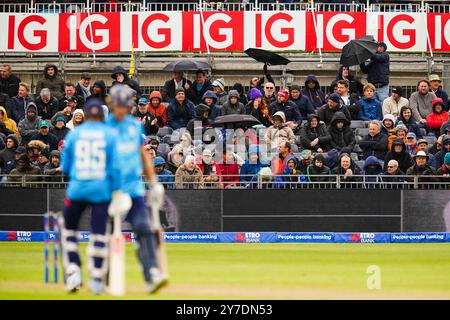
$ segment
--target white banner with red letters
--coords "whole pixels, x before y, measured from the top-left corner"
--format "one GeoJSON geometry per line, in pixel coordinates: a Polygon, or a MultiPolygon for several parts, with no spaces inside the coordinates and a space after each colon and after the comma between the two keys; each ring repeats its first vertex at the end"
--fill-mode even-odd
{"type": "Polygon", "coordinates": [[[450,52],[450,13],[444,13],[342,12],[268,11],[226,11],[210,12],[188,11],[190,12],[138,12],[39,14],[20,14],[0,13],[0,52],[129,52],[133,47],[135,51],[242,51],[250,47],[279,51],[340,51],[348,41],[365,35],[372,35],[379,41],[385,41],[390,52],[423,52],[431,50],[435,52],[450,52]]]}

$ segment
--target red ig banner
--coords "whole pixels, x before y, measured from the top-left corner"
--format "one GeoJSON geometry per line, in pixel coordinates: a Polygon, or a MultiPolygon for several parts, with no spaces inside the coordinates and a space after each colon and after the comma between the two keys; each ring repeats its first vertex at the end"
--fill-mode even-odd
{"type": "MultiPolygon", "coordinates": [[[[432,13],[428,15],[427,24],[428,22],[428,32],[432,49],[436,52],[450,52],[450,14],[432,13]]],[[[428,51],[430,46],[427,46],[428,51]]]]}

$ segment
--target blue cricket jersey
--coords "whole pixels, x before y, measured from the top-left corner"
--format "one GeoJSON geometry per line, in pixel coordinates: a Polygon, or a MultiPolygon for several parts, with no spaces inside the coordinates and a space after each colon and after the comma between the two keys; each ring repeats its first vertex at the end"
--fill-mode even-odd
{"type": "Polygon", "coordinates": [[[71,200],[84,201],[91,203],[96,203],[107,202],[111,200],[113,191],[120,189],[121,178],[120,177],[120,169],[118,161],[118,153],[116,149],[116,135],[110,132],[110,128],[105,124],[101,122],[85,122],[67,135],[62,155],[62,171],[69,176],[70,180],[67,192],[67,198],[71,200]]]}
{"type": "Polygon", "coordinates": [[[117,134],[117,148],[119,163],[120,163],[122,192],[128,193],[132,198],[144,196],[145,192],[144,184],[141,177],[143,172],[143,167],[141,155],[141,148],[144,142],[143,133],[144,135],[144,129],[142,123],[138,122],[133,116],[127,115],[121,123],[115,119],[113,115],[109,115],[107,122],[107,125],[117,134]]]}

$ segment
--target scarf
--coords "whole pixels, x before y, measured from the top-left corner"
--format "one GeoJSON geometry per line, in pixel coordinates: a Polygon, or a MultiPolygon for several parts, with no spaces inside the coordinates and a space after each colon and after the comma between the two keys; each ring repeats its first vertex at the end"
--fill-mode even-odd
{"type": "Polygon", "coordinates": [[[84,99],[85,99],[91,95],[90,86],[87,87],[83,86],[82,81],[80,81],[78,82],[82,91],[82,92],[84,99]]]}

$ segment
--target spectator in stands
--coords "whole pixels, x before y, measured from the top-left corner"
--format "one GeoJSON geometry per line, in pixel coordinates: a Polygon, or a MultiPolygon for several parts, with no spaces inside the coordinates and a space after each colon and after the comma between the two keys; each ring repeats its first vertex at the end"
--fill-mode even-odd
{"type": "Polygon", "coordinates": [[[400,121],[395,128],[395,134],[392,134],[388,136],[388,151],[391,151],[393,142],[394,141],[398,139],[402,140],[405,145],[407,141],[406,135],[407,137],[408,129],[405,125],[404,125],[402,121],[400,121]]]}
{"type": "Polygon", "coordinates": [[[433,167],[435,168],[439,168],[443,165],[446,154],[450,152],[450,135],[447,135],[443,137],[442,142],[442,149],[438,152],[435,155],[435,159],[433,167]]]}
{"type": "Polygon", "coordinates": [[[383,101],[382,107],[383,115],[390,114],[397,118],[400,114],[400,111],[402,107],[409,106],[409,102],[408,99],[407,99],[402,96],[403,92],[403,90],[401,86],[396,86],[392,88],[391,92],[391,96],[387,98],[383,101]]]}
{"type": "Polygon", "coordinates": [[[37,161],[33,164],[39,167],[41,174],[43,173],[44,168],[50,161],[50,151],[48,148],[48,146],[46,146],[39,154],[37,161]]]}
{"type": "Polygon", "coordinates": [[[437,175],[445,177],[447,179],[440,179],[441,182],[449,182],[450,176],[450,152],[445,155],[444,162],[442,166],[438,168],[436,173],[437,175]]]}
{"type": "Polygon", "coordinates": [[[349,86],[349,92],[350,94],[355,96],[359,96],[363,94],[363,86],[361,82],[357,78],[353,76],[350,72],[349,66],[343,65],[341,65],[338,70],[338,74],[335,81],[333,81],[332,85],[333,87],[333,83],[336,83],[340,80],[344,80],[348,82],[349,86]]]}
{"type": "Polygon", "coordinates": [[[35,102],[30,102],[26,107],[26,117],[19,122],[18,126],[20,134],[22,138],[21,144],[26,145],[30,141],[32,136],[38,133],[38,126],[41,119],[37,114],[37,108],[35,102]]]}
{"type": "Polygon", "coordinates": [[[348,107],[342,106],[340,104],[340,95],[336,93],[332,93],[334,94],[331,94],[326,104],[321,107],[317,109],[317,113],[321,122],[322,120],[326,125],[330,125],[333,118],[336,112],[340,112],[344,114],[345,118],[348,120],[349,124],[351,120],[351,116],[350,113],[347,108],[348,107]]]}
{"type": "Polygon", "coordinates": [[[16,150],[19,144],[19,142],[15,134],[11,134],[7,136],[6,140],[6,144],[5,148],[0,151],[0,173],[3,174],[9,174],[9,172],[13,169],[11,165],[13,161],[14,163],[15,158],[16,150]]]}
{"type": "Polygon", "coordinates": [[[55,125],[50,129],[50,133],[56,136],[58,140],[58,144],[62,139],[63,141],[65,137],[70,131],[70,129],[66,127],[66,120],[65,116],[61,115],[58,115],[55,119],[55,125]]]}
{"type": "Polygon", "coordinates": [[[240,114],[245,114],[245,107],[239,100],[240,96],[238,91],[236,90],[230,90],[228,94],[228,100],[222,107],[221,111],[221,115],[240,114]]]}
{"type": "Polygon", "coordinates": [[[133,116],[143,124],[144,129],[144,133],[146,136],[150,135],[154,135],[158,133],[159,129],[159,126],[157,125],[158,119],[151,114],[148,110],[148,99],[144,97],[140,97],[138,101],[138,107],[134,113],[133,112],[133,116]]]}
{"type": "MultiPolygon", "coordinates": [[[[424,152],[423,151],[419,151],[413,158],[414,160],[414,164],[407,170],[406,175],[426,176],[435,175],[436,175],[436,171],[431,166],[427,164],[428,159],[428,155],[424,152]]],[[[431,181],[429,180],[424,180],[427,181],[431,181]]]]}
{"type": "Polygon", "coordinates": [[[304,88],[302,89],[301,94],[308,98],[310,101],[314,109],[317,109],[322,106],[325,102],[325,95],[322,90],[321,91],[320,85],[315,75],[311,74],[306,77],[305,84],[304,88]]]}
{"type": "Polygon", "coordinates": [[[381,105],[379,101],[375,97],[375,87],[370,83],[364,86],[364,95],[358,102],[360,112],[358,116],[358,119],[366,121],[375,120],[382,120],[383,116],[382,115],[381,105]]]}
{"type": "Polygon", "coordinates": [[[313,161],[311,165],[307,167],[306,173],[308,177],[308,181],[311,182],[328,182],[330,179],[329,174],[330,176],[331,172],[330,168],[325,165],[325,159],[323,155],[319,153],[315,155],[313,161]],[[322,175],[324,177],[317,177],[318,175],[322,175]]]}
{"type": "Polygon", "coordinates": [[[340,96],[340,105],[348,109],[350,113],[351,117],[351,119],[355,119],[353,120],[359,119],[361,106],[358,102],[359,98],[359,96],[354,94],[350,94],[349,89],[349,82],[346,80],[338,80],[337,83],[337,92],[340,96]]]}
{"type": "Polygon", "coordinates": [[[307,178],[301,174],[304,174],[297,169],[299,163],[298,159],[293,155],[289,155],[285,160],[285,167],[279,180],[284,182],[282,187],[286,189],[296,189],[300,187],[300,182],[306,182],[307,178]]]}
{"type": "MultiPolygon", "coordinates": [[[[446,134],[450,134],[450,120],[443,123],[440,129],[440,135],[446,134]]],[[[450,119],[450,110],[448,114],[449,119],[450,119]]]]}
{"type": "Polygon", "coordinates": [[[411,132],[409,132],[406,137],[406,151],[412,156],[416,154],[417,152],[417,138],[415,134],[411,132]]]}
{"type": "Polygon", "coordinates": [[[112,72],[111,77],[113,80],[112,85],[111,87],[117,84],[123,84],[127,85],[136,92],[136,97],[139,98],[142,94],[139,84],[135,79],[130,79],[127,72],[126,72],[124,68],[120,66],[117,66],[113,68],[112,72]]]}
{"type": "Polygon", "coordinates": [[[331,140],[331,136],[324,122],[320,121],[319,116],[314,114],[308,116],[307,123],[301,128],[300,132],[300,136],[301,144],[303,148],[312,150],[320,153],[328,151],[331,140]]]}
{"type": "Polygon", "coordinates": [[[395,122],[395,117],[391,114],[388,114],[384,115],[382,123],[382,133],[388,136],[388,138],[391,136],[395,135],[396,131],[395,122]]]}
{"type": "Polygon", "coordinates": [[[448,95],[446,91],[442,89],[442,82],[440,78],[437,74],[431,74],[428,79],[430,83],[430,91],[434,93],[435,94],[437,98],[441,98],[443,102],[444,110],[448,111],[449,110],[448,99],[448,95]]]}
{"type": "Polygon", "coordinates": [[[165,168],[166,161],[162,157],[158,156],[154,159],[154,164],[155,172],[157,176],[159,182],[163,184],[165,188],[169,189],[173,189],[174,177],[172,172],[166,169],[165,168]]]}
{"type": "Polygon", "coordinates": [[[445,105],[443,99],[439,98],[437,98],[432,101],[432,111],[426,118],[426,124],[430,132],[434,133],[437,138],[440,134],[440,129],[443,124],[444,123],[449,120],[449,114],[444,109],[445,105]]]}
{"type": "Polygon", "coordinates": [[[11,101],[10,97],[6,94],[4,93],[0,93],[0,106],[3,106],[6,110],[8,115],[11,115],[10,104],[11,104],[10,100],[11,101]]]}
{"type": "Polygon", "coordinates": [[[31,164],[26,154],[21,154],[17,161],[16,168],[11,170],[9,178],[8,176],[8,181],[13,182],[22,182],[22,176],[27,175],[26,180],[28,182],[36,182],[40,180],[40,177],[36,176],[41,174],[41,170],[37,167],[31,164]]]}
{"type": "Polygon", "coordinates": [[[12,118],[17,124],[21,120],[25,118],[25,108],[29,103],[33,101],[33,100],[29,95],[30,88],[28,84],[23,82],[19,83],[19,88],[17,96],[13,97],[10,101],[10,110],[12,117],[12,118]]]}
{"type": "Polygon", "coordinates": [[[184,131],[186,132],[183,132],[180,138],[180,142],[179,144],[181,147],[183,151],[183,153],[185,157],[188,155],[193,155],[194,153],[194,148],[193,146],[192,137],[188,131],[184,131]]]}
{"type": "Polygon", "coordinates": [[[412,116],[413,115],[413,111],[411,107],[409,106],[405,106],[401,108],[400,113],[400,114],[397,120],[396,125],[401,121],[407,128],[409,132],[414,132],[417,137],[421,138],[422,136],[419,126],[412,116]]]}
{"type": "Polygon", "coordinates": [[[44,166],[43,173],[44,175],[48,175],[53,177],[53,179],[46,178],[46,180],[54,182],[60,182],[62,181],[61,176],[62,176],[61,163],[61,155],[59,151],[57,150],[53,150],[50,154],[50,160],[48,164],[44,166]]]}
{"type": "Polygon", "coordinates": [[[0,121],[3,122],[6,128],[14,133],[19,140],[21,138],[20,133],[18,129],[17,125],[15,121],[9,118],[6,109],[2,106],[0,106],[0,121]]]}
{"type": "Polygon", "coordinates": [[[69,106],[71,107],[72,111],[77,108],[82,109],[83,107],[83,98],[75,95],[76,91],[75,86],[73,83],[69,82],[65,84],[64,89],[64,95],[63,97],[59,99],[59,110],[62,110],[69,106]]]}
{"type": "Polygon", "coordinates": [[[75,128],[83,123],[85,118],[84,113],[82,109],[76,109],[73,114],[72,118],[67,124],[67,128],[68,128],[73,131],[75,128]]]}
{"type": "Polygon", "coordinates": [[[210,81],[206,79],[206,72],[203,70],[198,69],[195,74],[195,78],[194,82],[190,86],[188,90],[186,90],[188,97],[188,99],[194,103],[196,105],[200,103],[201,103],[204,93],[209,90],[214,90],[210,81]]]}
{"type": "Polygon", "coordinates": [[[168,121],[169,125],[175,130],[184,127],[186,127],[188,122],[195,117],[195,107],[192,102],[185,98],[185,90],[181,88],[177,89],[175,99],[169,104],[168,109],[168,121]]]}
{"type": "Polygon", "coordinates": [[[296,168],[300,173],[305,174],[307,173],[307,169],[313,162],[314,157],[311,151],[312,150],[304,150],[300,152],[299,157],[299,161],[297,164],[296,168]]]}
{"type": "Polygon", "coordinates": [[[240,168],[240,181],[243,183],[250,182],[255,175],[259,172],[261,168],[266,167],[268,164],[261,160],[259,154],[259,145],[250,145],[248,153],[249,153],[249,157],[240,168]]]}
{"type": "Polygon", "coordinates": [[[89,73],[85,72],[84,71],[81,75],[81,79],[80,80],[77,84],[75,90],[75,95],[81,98],[82,98],[83,104],[84,106],[84,103],[88,97],[92,94],[91,92],[91,88],[90,83],[91,77],[89,73]]]}
{"type": "Polygon", "coordinates": [[[183,148],[179,145],[175,145],[172,149],[167,156],[167,160],[166,167],[169,170],[174,174],[175,174],[177,170],[184,162],[184,157],[183,148]]]}
{"type": "Polygon", "coordinates": [[[207,91],[206,91],[202,98],[202,103],[208,106],[209,108],[209,117],[208,115],[209,120],[214,121],[217,116],[220,116],[222,111],[221,106],[220,107],[216,105],[218,99],[217,96],[214,91],[209,90],[207,91]]]}
{"type": "Polygon", "coordinates": [[[268,106],[272,103],[276,101],[275,88],[275,86],[273,82],[267,82],[264,84],[263,91],[263,100],[264,104],[268,106]]]}
{"type": "Polygon", "coordinates": [[[424,151],[429,157],[428,164],[432,166],[434,165],[435,161],[435,156],[428,151],[428,141],[424,139],[419,139],[417,142],[417,147],[416,152],[420,151],[424,151]]]}
{"type": "Polygon", "coordinates": [[[299,111],[297,107],[293,102],[288,100],[289,98],[289,92],[288,88],[278,90],[276,101],[272,102],[269,106],[269,112],[273,119],[275,114],[279,112],[283,112],[285,117],[285,125],[294,130],[299,126],[301,126],[302,118],[299,111]]]}
{"type": "Polygon", "coordinates": [[[168,121],[167,106],[166,104],[162,102],[162,96],[160,92],[158,91],[152,91],[149,98],[150,100],[148,106],[148,110],[153,117],[157,119],[156,125],[160,128],[161,128],[167,125],[168,121]]]}
{"type": "Polygon", "coordinates": [[[384,171],[388,170],[387,169],[387,164],[392,160],[396,160],[398,164],[398,166],[402,172],[406,172],[410,166],[412,166],[413,163],[411,155],[406,151],[406,146],[404,142],[400,139],[397,139],[392,142],[392,150],[387,153],[385,158],[384,161],[384,171]]]}
{"type": "Polygon", "coordinates": [[[21,155],[27,155],[27,151],[26,147],[22,146],[18,146],[15,151],[15,157],[13,161],[9,163],[10,164],[6,167],[4,169],[2,172],[4,174],[11,174],[9,173],[13,170],[12,169],[16,168],[17,162],[21,155]]]}
{"type": "Polygon", "coordinates": [[[47,146],[45,143],[39,140],[31,140],[27,145],[27,153],[31,163],[34,165],[38,166],[39,162],[39,158],[41,154],[41,151],[45,149],[47,146]]]}
{"type": "Polygon", "coordinates": [[[274,124],[267,130],[265,138],[265,142],[267,143],[269,150],[273,150],[279,148],[281,142],[288,142],[291,144],[295,144],[295,136],[291,128],[286,125],[286,120],[284,112],[278,110],[273,116],[274,124]]]}
{"type": "Polygon", "coordinates": [[[272,172],[276,175],[277,175],[284,171],[285,165],[285,160],[288,156],[293,154],[291,150],[291,145],[292,144],[287,141],[280,143],[278,150],[278,155],[273,159],[271,164],[272,166],[272,172]]]}
{"type": "Polygon", "coordinates": [[[232,86],[232,90],[234,90],[238,91],[239,95],[239,102],[243,104],[243,106],[246,106],[248,102],[247,96],[245,94],[243,85],[240,83],[236,83],[232,86]]]}
{"type": "Polygon", "coordinates": [[[301,94],[301,90],[300,86],[296,85],[292,85],[291,87],[290,85],[290,96],[289,100],[294,103],[297,107],[297,108],[300,113],[302,119],[307,119],[308,115],[315,114],[315,111],[309,99],[301,94]]]}
{"type": "Polygon", "coordinates": [[[426,118],[432,111],[432,102],[437,96],[432,92],[430,92],[430,84],[428,80],[420,80],[417,86],[417,91],[411,94],[411,96],[409,100],[410,106],[412,110],[413,118],[417,121],[423,124],[426,124],[426,118]]]}
{"type": "Polygon", "coordinates": [[[175,188],[180,189],[203,189],[203,175],[201,171],[195,162],[195,157],[191,155],[188,155],[185,160],[183,164],[178,168],[175,174],[175,188]]]}
{"type": "Polygon", "coordinates": [[[212,84],[214,93],[215,93],[217,97],[217,101],[215,103],[216,105],[221,107],[222,106],[227,102],[227,93],[225,90],[225,81],[223,78],[219,78],[219,79],[214,80],[212,84]]]}
{"type": "Polygon", "coordinates": [[[98,99],[103,102],[103,104],[107,106],[109,110],[111,108],[112,102],[108,94],[107,95],[106,85],[104,81],[102,80],[98,80],[96,81],[95,81],[92,87],[92,94],[88,97],[86,99],[87,102],[90,99],[98,99]]]}
{"type": "Polygon", "coordinates": [[[58,138],[53,134],[49,132],[49,130],[50,124],[48,120],[41,120],[39,123],[38,128],[39,126],[39,132],[32,136],[30,140],[39,140],[45,143],[49,148],[50,152],[54,150],[57,150],[58,146],[58,138]]]}
{"type": "Polygon", "coordinates": [[[334,175],[340,175],[341,187],[351,187],[353,184],[342,184],[342,182],[348,182],[353,183],[361,180],[356,176],[361,174],[361,170],[353,162],[349,154],[345,153],[341,153],[338,159],[338,163],[339,165],[330,172],[334,175]]]}
{"type": "Polygon", "coordinates": [[[403,176],[406,174],[399,167],[398,161],[394,160],[390,160],[385,167],[382,180],[385,183],[392,183],[384,186],[388,188],[393,188],[397,186],[396,183],[401,183],[405,182],[405,178],[403,176]]]}
{"type": "Polygon", "coordinates": [[[0,93],[6,94],[7,95],[11,98],[12,98],[18,95],[19,87],[20,82],[21,82],[20,78],[15,75],[12,73],[12,69],[10,65],[6,63],[2,65],[0,75],[0,93]]]}
{"type": "Polygon", "coordinates": [[[360,64],[361,72],[368,74],[367,81],[375,86],[376,89],[375,94],[375,98],[382,103],[389,95],[389,86],[390,64],[390,56],[386,53],[387,47],[384,42],[379,42],[376,53],[370,59],[370,61],[367,65],[365,62],[360,64]]]}
{"type": "Polygon", "coordinates": [[[330,148],[338,150],[338,151],[345,147],[350,148],[352,151],[356,142],[355,137],[351,128],[350,127],[350,120],[346,117],[344,113],[340,112],[333,113],[334,114],[329,127],[328,126],[328,131],[331,137],[330,144],[330,148]]]}
{"type": "Polygon", "coordinates": [[[263,94],[256,88],[252,88],[249,94],[250,98],[249,102],[246,107],[246,113],[251,115],[255,117],[258,121],[266,127],[269,127],[273,122],[271,117],[267,106],[263,100],[263,94]]]}
{"type": "Polygon", "coordinates": [[[222,155],[222,160],[219,164],[221,177],[223,183],[223,187],[225,188],[237,186],[239,182],[239,169],[238,165],[237,160],[232,151],[228,149],[227,150],[223,150],[222,155]]]}
{"type": "Polygon", "coordinates": [[[219,186],[220,180],[220,174],[221,170],[219,165],[212,159],[212,154],[211,150],[205,148],[202,153],[201,161],[197,165],[201,171],[203,175],[203,181],[206,187],[215,187],[219,186]]]}
{"type": "Polygon", "coordinates": [[[370,156],[374,156],[383,161],[385,157],[388,150],[388,137],[381,132],[381,126],[379,122],[374,120],[369,123],[369,132],[367,136],[363,140],[359,142],[359,146],[363,149],[363,159],[367,159],[370,156]]]}
{"type": "Polygon", "coordinates": [[[195,108],[195,117],[188,122],[186,128],[189,133],[193,137],[197,138],[197,140],[202,140],[204,132],[208,129],[212,127],[211,122],[208,117],[210,109],[206,104],[200,103],[195,108]]]}
{"type": "Polygon", "coordinates": [[[365,184],[365,188],[374,189],[372,188],[376,188],[380,187],[374,183],[380,182],[382,181],[381,177],[377,177],[381,174],[382,174],[383,170],[382,166],[376,156],[370,156],[365,160],[364,165],[363,172],[364,176],[363,180],[365,184]]]}
{"type": "Polygon", "coordinates": [[[52,96],[59,100],[63,97],[64,93],[64,81],[59,75],[57,66],[54,64],[47,64],[44,68],[44,77],[39,80],[36,86],[36,92],[40,93],[43,88],[47,88],[50,89],[52,96]]]}
{"type": "Polygon", "coordinates": [[[58,100],[54,97],[52,97],[51,92],[48,88],[43,88],[39,94],[39,96],[35,101],[36,105],[38,109],[38,115],[43,119],[51,119],[59,110],[59,104],[58,100]]]}
{"type": "Polygon", "coordinates": [[[186,92],[192,87],[192,82],[184,77],[183,76],[183,72],[179,71],[174,71],[172,74],[172,79],[166,81],[162,89],[162,94],[163,100],[164,102],[168,102],[170,103],[174,101],[176,96],[179,89],[183,89],[185,93],[186,92]]]}

